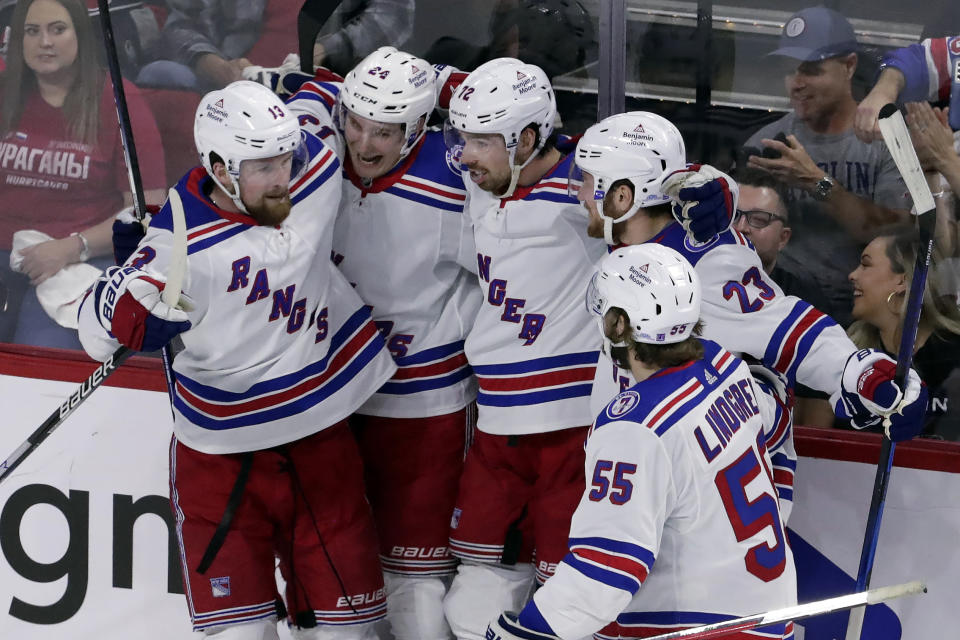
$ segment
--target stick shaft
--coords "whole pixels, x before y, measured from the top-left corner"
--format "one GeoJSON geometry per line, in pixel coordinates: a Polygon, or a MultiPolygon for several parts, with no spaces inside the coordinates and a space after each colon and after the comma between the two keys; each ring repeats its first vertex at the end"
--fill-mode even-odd
{"type": "Polygon", "coordinates": [[[21,445],[0,464],[0,482],[10,475],[42,442],[98,388],[102,385],[105,381],[133,352],[125,347],[120,347],[110,358],[97,367],[93,372],[21,445]]]}
{"type": "MultiPolygon", "coordinates": [[[[886,105],[881,111],[879,125],[885,142],[912,197],[918,217],[919,240],[898,353],[895,381],[900,389],[905,389],[905,382],[912,363],[917,330],[921,314],[927,274],[932,252],[936,218],[935,204],[924,176],[903,117],[895,105],[886,105]]],[[[856,584],[857,591],[869,589],[879,536],[886,496],[892,470],[895,444],[885,436],[882,443],[864,536],[856,584]]],[[[853,611],[848,622],[845,640],[860,640],[865,612],[862,608],[853,611]]]]}
{"type": "Polygon", "coordinates": [[[892,599],[926,592],[926,588],[921,582],[915,581],[836,597],[731,620],[655,636],[647,640],[704,640],[716,637],[721,637],[729,633],[798,620],[870,604],[874,604],[892,599]]]}
{"type": "Polygon", "coordinates": [[[106,52],[106,58],[112,82],[115,105],[120,128],[121,139],[133,201],[135,214],[138,220],[143,220],[146,215],[146,204],[134,138],[125,95],[109,9],[108,0],[98,0],[99,14],[106,52]]]}

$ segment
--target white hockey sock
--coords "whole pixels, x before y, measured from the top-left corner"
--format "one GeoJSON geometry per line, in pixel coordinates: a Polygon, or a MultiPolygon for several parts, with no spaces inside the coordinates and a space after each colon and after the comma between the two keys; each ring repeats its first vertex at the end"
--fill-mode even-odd
{"type": "Polygon", "coordinates": [[[444,616],[443,602],[449,581],[439,577],[411,577],[384,573],[387,597],[388,619],[395,640],[450,640],[453,636],[444,616]]]}
{"type": "Polygon", "coordinates": [[[495,564],[479,564],[464,562],[458,568],[457,574],[444,601],[444,611],[451,629],[458,640],[483,640],[488,623],[504,611],[519,611],[529,598],[534,580],[534,569],[532,564],[507,565],[495,564]]]}

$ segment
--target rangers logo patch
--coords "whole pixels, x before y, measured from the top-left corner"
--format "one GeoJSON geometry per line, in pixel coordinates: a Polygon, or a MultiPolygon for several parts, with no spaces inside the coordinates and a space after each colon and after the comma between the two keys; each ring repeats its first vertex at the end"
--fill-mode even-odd
{"type": "Polygon", "coordinates": [[[231,595],[230,580],[230,576],[223,577],[211,578],[210,581],[213,597],[227,597],[231,595]]]}
{"type": "Polygon", "coordinates": [[[640,396],[636,391],[628,390],[617,396],[607,407],[606,413],[609,418],[615,420],[630,412],[640,402],[640,396]]]}

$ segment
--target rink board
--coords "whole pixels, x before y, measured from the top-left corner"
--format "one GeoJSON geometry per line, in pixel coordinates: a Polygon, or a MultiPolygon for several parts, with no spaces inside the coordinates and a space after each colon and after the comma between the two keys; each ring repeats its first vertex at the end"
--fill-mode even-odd
{"type": "MultiPolygon", "coordinates": [[[[58,638],[109,640],[193,638],[179,577],[172,518],[167,510],[167,465],[172,417],[157,363],[138,359],[115,375],[120,386],[98,389],[0,488],[0,637],[24,640],[58,638]]],[[[869,608],[866,625],[875,640],[933,640],[958,627],[960,612],[954,598],[960,589],[960,445],[922,442],[898,446],[897,465],[892,475],[872,584],[878,586],[919,579],[929,584],[929,594],[869,608]]],[[[851,592],[857,567],[880,439],[863,434],[797,429],[798,463],[794,510],[789,525],[800,578],[801,601],[851,592]]],[[[4,417],[0,437],[0,456],[5,456],[24,440],[93,369],[92,363],[69,355],[4,347],[0,351],[0,397],[4,417]]],[[[818,618],[797,634],[807,640],[842,638],[846,614],[818,618]]]]}

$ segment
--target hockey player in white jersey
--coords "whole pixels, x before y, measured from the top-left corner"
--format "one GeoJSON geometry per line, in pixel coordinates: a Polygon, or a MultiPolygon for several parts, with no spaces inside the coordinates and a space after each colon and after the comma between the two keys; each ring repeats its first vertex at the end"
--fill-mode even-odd
{"type": "MultiPolygon", "coordinates": [[[[716,211],[716,206],[700,207],[700,200],[721,199],[731,211],[736,209],[735,184],[708,165],[685,165],[684,143],[678,130],[666,120],[647,111],[614,115],[589,128],[577,145],[577,165],[584,174],[578,197],[589,212],[591,234],[617,244],[659,243],[677,250],[695,267],[703,284],[704,335],[732,352],[747,354],[779,374],[789,388],[797,382],[834,395],[839,409],[863,427],[899,407],[903,413],[893,413],[889,436],[895,439],[913,438],[922,426],[927,394],[915,372],[911,371],[905,397],[893,382],[895,363],[881,352],[859,351],[831,318],[797,297],[784,295],[776,283],[768,279],[752,246],[736,229],[729,229],[700,245],[689,240],[686,229],[699,210],[716,211]],[[718,181],[727,182],[727,189],[716,190],[718,181]],[[677,224],[674,215],[686,224],[677,224]]],[[[771,434],[769,441],[781,500],[792,501],[792,484],[795,461],[787,423],[771,434]]],[[[590,406],[598,411],[616,394],[633,383],[627,372],[601,357],[590,406]]]]}
{"type": "Polygon", "coordinates": [[[183,203],[188,234],[184,295],[191,303],[173,309],[160,300],[164,276],[172,259],[172,217],[169,203],[156,215],[135,254],[122,267],[112,268],[98,281],[80,309],[80,338],[91,357],[104,360],[120,343],[135,350],[157,350],[178,333],[185,347],[175,359],[174,436],[170,450],[171,502],[175,513],[186,595],[194,629],[224,640],[277,639],[276,619],[283,616],[274,576],[276,555],[287,584],[285,602],[295,639],[358,639],[372,637],[374,621],[385,617],[386,607],[373,518],[364,496],[362,463],[345,419],[397,370],[365,305],[329,259],[334,216],[341,196],[340,164],[334,152],[311,134],[303,133],[285,105],[266,88],[244,80],[205,95],[197,109],[194,138],[203,166],[191,170],[175,187],[183,203]]]}
{"type": "Polygon", "coordinates": [[[555,98],[549,82],[541,68],[507,57],[482,64],[463,81],[451,100],[445,131],[452,154],[464,165],[477,254],[478,278],[484,299],[466,343],[466,354],[478,377],[478,432],[466,460],[450,532],[451,549],[462,561],[443,607],[457,639],[481,639],[490,618],[501,610],[521,605],[534,581],[534,557],[537,580],[549,577],[565,552],[568,522],[582,492],[582,443],[590,422],[589,395],[600,344],[581,301],[594,264],[605,252],[604,244],[586,237],[587,216],[567,190],[567,176],[572,157],[561,153],[554,145],[555,98]]]}
{"type": "Polygon", "coordinates": [[[367,304],[398,366],[397,373],[357,410],[351,421],[364,460],[368,494],[377,524],[388,599],[388,618],[396,640],[443,640],[451,635],[443,614],[442,600],[459,561],[448,550],[449,525],[464,458],[468,409],[476,395],[476,383],[464,352],[464,340],[482,299],[471,271],[477,268],[471,223],[465,210],[466,194],[460,169],[449,161],[442,132],[425,126],[438,98],[435,69],[422,59],[384,46],[366,57],[341,83],[319,80],[306,83],[286,102],[308,127],[325,134],[342,148],[345,179],[333,236],[333,259],[367,304]]]}
{"type": "MultiPolygon", "coordinates": [[[[601,262],[588,294],[588,305],[596,315],[606,348],[624,369],[629,369],[637,383],[611,400],[595,420],[586,445],[586,489],[571,521],[569,550],[556,572],[517,615],[505,614],[491,624],[486,636],[490,640],[562,640],[642,638],[796,604],[796,577],[763,440],[763,408],[768,399],[751,376],[746,364],[716,343],[698,337],[701,290],[696,272],[680,254],[660,244],[619,248],[601,262]]],[[[782,623],[726,636],[733,640],[792,639],[793,623],[782,623]]]]}

